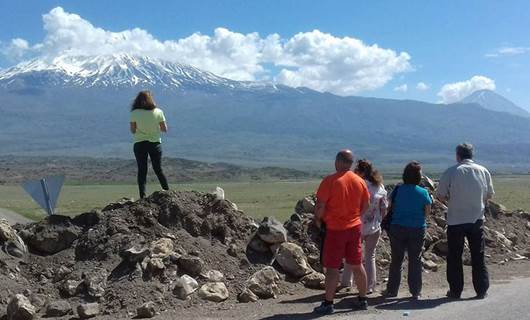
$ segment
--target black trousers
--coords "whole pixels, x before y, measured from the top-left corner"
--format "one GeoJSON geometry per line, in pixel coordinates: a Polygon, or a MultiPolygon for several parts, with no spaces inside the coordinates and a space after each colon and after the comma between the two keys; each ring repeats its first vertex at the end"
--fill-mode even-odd
{"type": "Polygon", "coordinates": [[[392,295],[397,295],[400,285],[401,279],[402,265],[404,260],[405,252],[407,252],[408,260],[408,281],[409,291],[413,296],[421,294],[422,286],[422,265],[421,258],[425,237],[425,228],[413,228],[391,224],[388,232],[391,248],[391,262],[389,270],[389,279],[387,285],[387,292],[392,295]]]}
{"type": "Polygon", "coordinates": [[[478,220],[474,223],[454,225],[448,226],[447,232],[448,248],[449,250],[447,258],[447,280],[449,284],[450,290],[453,294],[460,295],[463,290],[464,286],[463,268],[462,257],[464,246],[464,239],[467,238],[470,247],[472,266],[472,279],[475,292],[479,295],[486,293],[489,287],[489,276],[485,261],[485,241],[483,220],[478,220]]]}
{"type": "Polygon", "coordinates": [[[134,152],[137,163],[138,169],[137,181],[138,183],[140,198],[144,198],[146,193],[146,182],[148,167],[148,157],[150,157],[153,169],[163,189],[168,190],[169,188],[167,180],[162,170],[161,163],[162,151],[161,144],[147,141],[142,141],[134,144],[134,152]]]}

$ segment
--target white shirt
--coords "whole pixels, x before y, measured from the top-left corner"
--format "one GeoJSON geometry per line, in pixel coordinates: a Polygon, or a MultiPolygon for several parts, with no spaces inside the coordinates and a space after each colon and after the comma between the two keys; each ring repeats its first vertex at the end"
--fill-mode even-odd
{"type": "Polygon", "coordinates": [[[362,223],[362,235],[367,235],[372,234],[380,230],[380,226],[383,216],[386,212],[388,206],[387,193],[383,185],[377,185],[367,181],[366,182],[370,196],[370,203],[368,209],[362,213],[361,217],[362,223]]]}
{"type": "Polygon", "coordinates": [[[474,223],[478,220],[484,220],[484,211],[487,198],[494,194],[491,176],[488,170],[484,167],[475,163],[474,161],[467,159],[445,171],[440,180],[437,191],[438,198],[449,198],[448,206],[447,221],[447,225],[454,225],[470,223],[474,223]]]}

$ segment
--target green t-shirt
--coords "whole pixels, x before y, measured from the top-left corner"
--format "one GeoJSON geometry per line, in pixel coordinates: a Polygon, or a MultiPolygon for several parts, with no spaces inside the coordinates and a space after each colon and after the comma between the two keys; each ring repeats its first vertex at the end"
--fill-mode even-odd
{"type": "Polygon", "coordinates": [[[158,108],[153,109],[155,110],[150,110],[138,109],[131,111],[130,122],[136,122],[136,132],[134,135],[134,142],[148,141],[153,142],[161,142],[161,138],[160,123],[166,121],[163,111],[158,108]]]}

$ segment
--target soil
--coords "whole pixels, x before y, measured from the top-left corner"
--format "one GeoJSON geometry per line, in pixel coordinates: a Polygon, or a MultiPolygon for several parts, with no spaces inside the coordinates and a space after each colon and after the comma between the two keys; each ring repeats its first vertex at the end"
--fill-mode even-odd
{"type": "MultiPolygon", "coordinates": [[[[290,309],[288,301],[295,297],[314,303],[320,300],[322,291],[304,288],[298,279],[286,275],[277,264],[272,264],[280,273],[279,298],[246,304],[237,303],[237,297],[251,275],[272,261],[272,252],[261,254],[247,249],[248,241],[254,236],[258,223],[240,211],[230,201],[216,198],[213,194],[169,191],[155,193],[149,197],[135,202],[125,200],[110,204],[101,211],[90,211],[74,218],[52,216],[38,223],[18,224],[15,228],[31,250],[24,259],[17,259],[0,251],[0,310],[4,310],[12,295],[22,293],[31,298],[35,305],[43,305],[54,300],[65,299],[74,307],[83,302],[99,302],[102,308],[102,318],[130,318],[136,314],[136,308],[144,302],[153,301],[162,317],[185,316],[192,319],[205,318],[237,318],[243,314],[256,319],[261,308],[280,308],[279,303],[290,309]],[[194,276],[201,285],[207,281],[201,274],[210,270],[220,270],[224,275],[224,281],[229,290],[229,299],[220,303],[207,302],[194,294],[187,300],[179,300],[173,292],[174,282],[182,275],[191,273],[182,263],[183,258],[200,259],[203,269],[194,276]],[[126,249],[134,248],[149,248],[154,242],[164,238],[169,239],[173,246],[171,253],[162,259],[163,269],[154,269],[130,262],[125,256],[126,249]],[[67,280],[82,283],[74,294],[67,294],[62,290],[67,280]]],[[[486,224],[488,262],[493,279],[506,279],[512,276],[528,275],[528,245],[530,240],[529,215],[523,212],[507,212],[497,205],[492,205],[488,210],[486,224]]],[[[425,270],[425,294],[436,293],[445,286],[444,257],[439,248],[445,237],[443,224],[445,207],[437,202],[428,221],[428,238],[424,258],[436,262],[437,270],[425,270]]],[[[298,203],[296,207],[297,214],[285,223],[289,241],[297,243],[303,248],[310,263],[316,271],[321,271],[318,258],[320,231],[313,226],[311,206],[298,203]]],[[[383,236],[378,247],[379,289],[384,283],[390,257],[387,237],[383,236]]],[[[343,292],[342,297],[353,293],[343,292]]]]}

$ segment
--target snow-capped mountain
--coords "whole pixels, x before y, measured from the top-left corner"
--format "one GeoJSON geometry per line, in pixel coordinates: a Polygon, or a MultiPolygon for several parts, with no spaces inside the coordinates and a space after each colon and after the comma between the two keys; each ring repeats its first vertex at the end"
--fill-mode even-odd
{"type": "MultiPolygon", "coordinates": [[[[300,158],[307,163],[328,163],[330,154],[344,147],[354,148],[357,153],[371,157],[378,163],[417,158],[427,161],[440,161],[440,153],[453,149],[455,144],[464,141],[471,141],[494,160],[505,163],[503,150],[518,148],[519,158],[526,167],[530,156],[530,119],[509,114],[490,111],[476,104],[455,104],[451,107],[418,101],[355,97],[342,97],[305,88],[294,88],[262,82],[243,82],[226,79],[190,66],[139,56],[121,54],[104,56],[61,56],[54,59],[31,60],[0,71],[0,155],[50,155],[131,157],[131,138],[128,131],[130,104],[139,90],[148,89],[153,91],[157,105],[164,110],[170,130],[164,137],[164,146],[168,155],[198,159],[230,162],[243,160],[262,164],[297,165],[300,158]]],[[[510,163],[517,161],[510,152],[510,163]]]]}
{"type": "Polygon", "coordinates": [[[481,105],[483,108],[495,111],[511,113],[512,114],[525,117],[530,117],[530,113],[499,94],[493,91],[489,90],[480,90],[474,92],[470,95],[460,101],[462,103],[475,103],[481,105]]]}
{"type": "Polygon", "coordinates": [[[233,81],[188,65],[165,61],[144,56],[137,56],[126,54],[114,54],[112,55],[90,56],[61,56],[48,60],[40,58],[24,62],[5,70],[0,70],[0,86],[7,87],[34,86],[48,85],[72,87],[114,87],[118,88],[133,87],[163,87],[171,89],[183,89],[193,87],[214,87],[238,89],[266,88],[271,89],[277,89],[274,85],[267,83],[233,81]]]}

